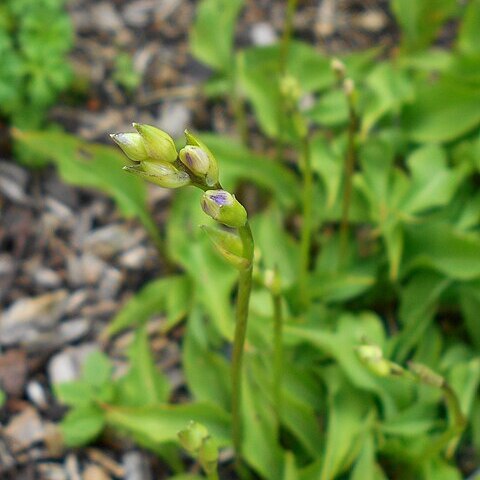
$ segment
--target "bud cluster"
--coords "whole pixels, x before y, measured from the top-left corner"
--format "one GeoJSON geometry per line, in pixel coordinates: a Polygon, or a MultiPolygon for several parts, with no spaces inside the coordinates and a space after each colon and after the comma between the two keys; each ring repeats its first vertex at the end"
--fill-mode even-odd
{"type": "MultiPolygon", "coordinates": [[[[216,221],[229,227],[238,228],[245,226],[247,219],[247,213],[245,209],[232,194],[222,188],[219,182],[219,171],[217,161],[206,145],[189,132],[185,130],[186,144],[178,153],[174,142],[170,135],[155,127],[148,125],[133,123],[136,132],[120,133],[110,135],[129,159],[128,164],[124,167],[126,171],[165,188],[177,188],[189,185],[196,186],[204,191],[201,203],[202,208],[206,214],[216,221]]],[[[228,261],[238,268],[242,268],[245,260],[238,246],[241,242],[235,235],[211,229],[207,233],[216,247],[228,261]]]]}

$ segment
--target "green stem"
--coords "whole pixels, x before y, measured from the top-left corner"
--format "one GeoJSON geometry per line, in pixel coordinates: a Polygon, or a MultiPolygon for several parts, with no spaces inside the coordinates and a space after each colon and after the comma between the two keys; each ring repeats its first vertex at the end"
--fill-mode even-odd
{"type": "Polygon", "coordinates": [[[311,164],[310,144],[307,133],[302,141],[303,159],[303,194],[302,198],[303,210],[303,221],[301,233],[300,258],[299,284],[301,303],[305,309],[308,305],[309,300],[308,285],[308,275],[310,260],[312,233],[313,179],[311,164]]]}
{"type": "Polygon", "coordinates": [[[240,93],[237,70],[238,72],[238,66],[239,56],[234,56],[232,71],[231,92],[231,101],[238,135],[243,145],[248,146],[248,129],[246,112],[245,107],[245,103],[240,93]]]}
{"type": "Polygon", "coordinates": [[[244,347],[247,327],[249,302],[252,283],[252,275],[254,244],[250,227],[247,221],[245,226],[237,229],[243,244],[243,255],[249,262],[248,267],[239,271],[239,282],[236,309],[236,321],[233,345],[232,372],[232,427],[233,443],[236,456],[236,463],[240,472],[242,463],[242,414],[241,410],[242,400],[242,368],[244,347]]]}
{"type": "MultiPolygon", "coordinates": [[[[284,76],[286,72],[289,49],[292,35],[293,23],[298,0],[288,0],[285,22],[281,40],[279,56],[279,76],[278,81],[280,81],[284,76]]],[[[279,161],[283,161],[283,155],[284,143],[282,139],[282,134],[284,127],[284,122],[285,108],[282,95],[279,88],[278,118],[277,121],[278,129],[275,158],[279,161]]]]}
{"type": "Polygon", "coordinates": [[[345,180],[340,231],[340,250],[339,263],[343,262],[346,252],[348,241],[349,219],[349,212],[351,200],[353,176],[356,160],[356,154],[355,137],[357,129],[357,119],[352,99],[351,97],[347,95],[349,106],[349,117],[348,140],[347,153],[345,161],[345,180]]]}
{"type": "Polygon", "coordinates": [[[282,340],[283,334],[283,320],[281,298],[279,294],[272,292],[272,299],[274,311],[274,323],[273,342],[274,346],[273,359],[273,365],[274,369],[273,378],[273,392],[274,402],[277,419],[278,434],[279,435],[282,410],[282,396],[281,391],[283,371],[283,344],[282,340]]]}
{"type": "Polygon", "coordinates": [[[215,471],[208,473],[207,474],[207,480],[219,480],[218,472],[217,469],[215,471]]]}

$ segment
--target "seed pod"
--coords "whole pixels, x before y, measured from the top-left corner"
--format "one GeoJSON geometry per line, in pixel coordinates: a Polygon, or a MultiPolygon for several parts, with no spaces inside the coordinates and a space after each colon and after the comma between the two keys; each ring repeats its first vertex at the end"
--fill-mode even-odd
{"type": "Polygon", "coordinates": [[[379,376],[384,377],[389,375],[394,372],[392,372],[391,363],[383,357],[383,353],[381,349],[376,345],[362,345],[356,348],[356,352],[361,362],[373,373],[379,376]]]}
{"type": "Polygon", "coordinates": [[[214,187],[218,184],[219,178],[218,162],[213,155],[206,145],[200,140],[193,135],[187,130],[185,130],[185,136],[187,141],[187,145],[198,147],[207,154],[209,162],[209,166],[205,176],[206,185],[210,187],[214,187]]]}
{"type": "Polygon", "coordinates": [[[216,249],[230,264],[239,269],[246,268],[249,263],[247,259],[243,257],[243,246],[240,237],[235,233],[211,226],[204,225],[200,228],[206,233],[216,249]]]}
{"type": "Polygon", "coordinates": [[[149,125],[133,123],[133,127],[135,128],[142,138],[150,161],[173,163],[177,158],[178,154],[172,137],[165,132],[155,127],[149,125]]]}
{"type": "Polygon", "coordinates": [[[156,163],[149,162],[141,162],[140,164],[132,166],[125,166],[124,169],[130,173],[134,174],[162,187],[167,188],[178,188],[189,184],[191,180],[189,176],[186,172],[179,170],[171,164],[158,162],[156,163]]]}
{"type": "Polygon", "coordinates": [[[135,162],[139,162],[144,161],[148,159],[148,154],[143,141],[142,137],[137,133],[118,133],[116,134],[110,134],[110,137],[114,140],[116,144],[120,147],[127,157],[135,162]]]}
{"type": "Polygon", "coordinates": [[[191,171],[198,176],[204,176],[208,173],[210,165],[210,160],[208,154],[201,148],[196,146],[190,145],[186,145],[179,153],[179,157],[182,163],[191,171]]]}
{"type": "Polygon", "coordinates": [[[432,370],[428,367],[422,364],[412,362],[408,362],[408,367],[411,373],[421,382],[427,385],[439,388],[443,388],[445,386],[446,382],[444,378],[432,370]]]}
{"type": "Polygon", "coordinates": [[[202,197],[201,206],[205,213],[218,222],[231,227],[236,228],[244,226],[247,220],[247,213],[244,207],[236,200],[235,196],[224,190],[207,190],[202,197]]]}

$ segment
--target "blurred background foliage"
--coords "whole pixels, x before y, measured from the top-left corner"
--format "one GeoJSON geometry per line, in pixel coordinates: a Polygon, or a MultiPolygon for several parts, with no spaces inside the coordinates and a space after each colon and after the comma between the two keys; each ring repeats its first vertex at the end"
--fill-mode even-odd
{"type": "MultiPolygon", "coordinates": [[[[201,90],[211,103],[228,103],[238,128],[237,139],[212,131],[199,134],[220,162],[223,184],[248,206],[258,254],[245,361],[244,400],[245,458],[256,478],[275,480],[385,479],[458,480],[474,473],[480,463],[480,122],[480,0],[392,0],[388,6],[400,29],[399,44],[388,50],[380,46],[339,56],[355,86],[356,130],[356,158],[348,220],[351,225],[345,250],[339,235],[346,181],[345,159],[348,151],[349,103],[331,67],[331,58],[319,46],[294,38],[289,44],[283,75],[279,73],[284,47],[281,41],[265,46],[237,46],[234,30],[245,3],[241,0],[200,0],[190,34],[190,52],[211,71],[201,90]],[[308,126],[314,187],[312,251],[308,279],[309,303],[305,309],[298,301],[299,225],[301,221],[302,169],[298,156],[300,138],[282,100],[281,77],[293,79],[299,92],[298,113],[308,126]],[[467,425],[458,430],[442,388],[391,376],[379,377],[365,367],[354,352],[364,342],[380,346],[386,359],[404,366],[411,360],[427,366],[442,376],[454,392],[467,425]],[[283,403],[280,419],[275,414],[272,396],[272,304],[264,273],[277,267],[282,283],[282,304],[285,313],[283,403]],[[451,22],[457,26],[455,39],[439,43],[438,33],[451,22]],[[262,135],[261,150],[251,138],[262,135]]],[[[44,131],[46,110],[70,87],[72,76],[66,55],[73,42],[69,20],[59,0],[8,0],[0,6],[0,111],[9,123],[22,156],[34,158],[36,167],[53,163],[64,182],[99,190],[113,199],[122,215],[139,218],[170,267],[157,278],[144,284],[111,321],[103,334],[104,341],[132,327],[136,334],[128,352],[130,368],[124,376],[113,375],[114,365],[104,353],[89,357],[79,381],[54,385],[58,401],[71,407],[61,426],[67,446],[81,446],[100,438],[106,427],[113,427],[159,455],[179,480],[185,465],[177,447],[177,433],[192,419],[204,424],[222,448],[230,445],[229,345],[232,338],[235,271],[214,252],[198,225],[208,222],[198,207],[199,193],[186,189],[174,194],[165,225],[156,225],[149,210],[145,184],[121,171],[122,157],[112,146],[90,144],[56,128],[44,131]],[[188,401],[176,402],[167,376],[156,368],[147,333],[148,320],[160,312],[165,315],[162,336],[183,325],[182,366],[188,401]]],[[[127,54],[117,56],[115,79],[132,96],[140,81],[127,54]]],[[[228,455],[221,467],[221,478],[233,478],[228,455]]]]}

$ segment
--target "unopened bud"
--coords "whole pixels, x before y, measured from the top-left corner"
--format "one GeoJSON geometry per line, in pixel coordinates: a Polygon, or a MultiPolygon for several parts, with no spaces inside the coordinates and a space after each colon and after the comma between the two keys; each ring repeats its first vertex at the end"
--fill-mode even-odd
{"type": "Polygon", "coordinates": [[[204,225],[200,228],[206,233],[216,249],[228,262],[237,268],[241,269],[248,267],[248,260],[243,255],[243,245],[239,236],[235,233],[211,226],[204,225]]]}
{"type": "Polygon", "coordinates": [[[201,206],[205,213],[218,222],[228,226],[236,228],[244,226],[247,220],[247,213],[244,207],[236,200],[235,196],[224,190],[207,190],[202,197],[201,206]]]}
{"type": "Polygon", "coordinates": [[[209,172],[210,162],[208,154],[204,150],[197,146],[187,145],[179,152],[179,157],[182,163],[193,173],[198,176],[204,176],[209,172]]]}
{"type": "Polygon", "coordinates": [[[286,107],[290,110],[296,110],[300,98],[302,94],[301,87],[297,79],[291,75],[287,75],[280,79],[280,91],[284,100],[286,107]]]}
{"type": "Polygon", "coordinates": [[[375,345],[362,345],[356,348],[356,352],[361,362],[373,373],[379,376],[384,377],[389,375],[394,372],[392,372],[391,364],[388,360],[384,359],[383,354],[381,348],[375,345]]]}
{"type": "Polygon", "coordinates": [[[207,428],[203,425],[197,422],[192,421],[188,424],[187,428],[179,432],[178,436],[180,443],[185,450],[194,455],[196,455],[201,447],[204,439],[208,437],[208,432],[207,428]]]}
{"type": "Polygon", "coordinates": [[[133,123],[133,126],[141,136],[144,142],[145,148],[151,161],[157,161],[171,163],[177,159],[177,151],[172,137],[165,132],[155,127],[149,125],[133,123]]]}
{"type": "Polygon", "coordinates": [[[346,96],[350,98],[354,95],[355,89],[355,85],[354,81],[350,78],[346,78],[343,84],[343,89],[345,93],[346,96]]]}
{"type": "Polygon", "coordinates": [[[178,188],[187,185],[191,182],[189,175],[185,172],[177,169],[176,167],[169,163],[154,163],[147,161],[136,165],[124,167],[124,170],[147,180],[164,188],[178,188]]]}
{"type": "Polygon", "coordinates": [[[345,76],[346,72],[346,68],[344,63],[337,58],[333,58],[331,62],[331,68],[338,80],[342,80],[345,76]]]}
{"type": "Polygon", "coordinates": [[[201,465],[204,471],[207,475],[211,474],[217,470],[218,458],[218,447],[215,441],[209,436],[204,439],[198,453],[198,458],[201,465]]]}
{"type": "Polygon", "coordinates": [[[411,373],[421,382],[427,385],[439,388],[443,388],[446,383],[444,378],[435,372],[425,365],[412,362],[408,362],[408,367],[411,373]]]}
{"type": "Polygon", "coordinates": [[[208,168],[205,179],[206,185],[210,187],[214,187],[218,184],[219,178],[219,174],[218,165],[217,161],[214,156],[205,144],[195,136],[185,129],[185,135],[187,142],[187,146],[193,146],[198,147],[207,155],[209,163],[208,168]]]}
{"type": "Polygon", "coordinates": [[[281,292],[281,281],[279,272],[277,267],[273,269],[265,270],[264,279],[264,283],[267,289],[269,289],[273,295],[279,295],[281,292]]]}
{"type": "Polygon", "coordinates": [[[143,141],[142,137],[137,133],[119,133],[115,134],[110,134],[110,137],[114,140],[116,144],[120,147],[127,157],[135,162],[140,162],[148,159],[148,154],[143,141]]]}

